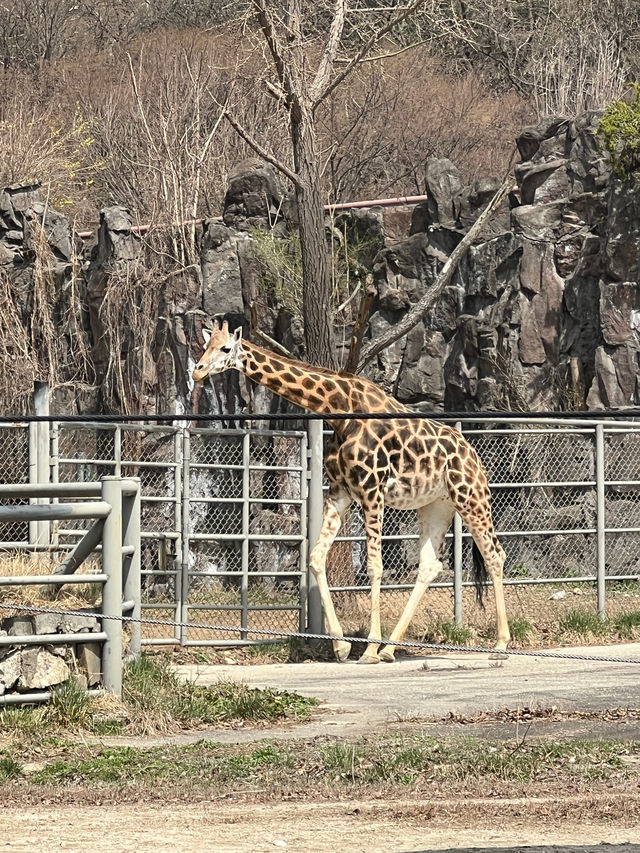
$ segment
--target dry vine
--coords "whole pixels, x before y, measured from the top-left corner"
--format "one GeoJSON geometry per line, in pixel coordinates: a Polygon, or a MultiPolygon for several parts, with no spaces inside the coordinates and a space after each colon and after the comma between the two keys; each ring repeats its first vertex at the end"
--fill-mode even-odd
{"type": "Polygon", "coordinates": [[[72,258],[69,271],[65,271],[64,285],[60,285],[55,268],[56,260],[47,238],[44,226],[39,222],[30,222],[27,244],[33,255],[33,268],[31,285],[23,286],[24,304],[20,303],[19,284],[5,272],[0,272],[0,404],[5,412],[23,413],[28,410],[35,380],[48,382],[52,391],[68,386],[89,388],[93,380],[87,334],[83,327],[81,297],[79,291],[80,266],[77,257],[72,258]]]}

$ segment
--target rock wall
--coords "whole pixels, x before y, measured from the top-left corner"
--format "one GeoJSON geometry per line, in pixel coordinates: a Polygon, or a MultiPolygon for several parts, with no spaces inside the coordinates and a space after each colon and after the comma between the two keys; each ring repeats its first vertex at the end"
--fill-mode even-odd
{"type": "MultiPolygon", "coordinates": [[[[640,183],[616,179],[595,138],[598,115],[589,113],[575,120],[555,118],[523,131],[516,142],[520,156],[513,191],[484,234],[470,249],[440,301],[420,324],[389,348],[368,369],[369,375],[403,400],[429,410],[542,410],[615,408],[639,405],[640,299],[640,183]]],[[[33,287],[38,254],[33,244],[33,221],[43,222],[50,249],[49,264],[55,284],[54,321],[67,357],[60,356],[54,401],[56,411],[232,412],[244,407],[263,412],[282,404],[234,373],[196,390],[189,375],[202,347],[201,327],[208,316],[222,315],[247,329],[252,312],[260,330],[304,358],[302,324],[285,300],[265,287],[255,241],[256,228],[283,237],[295,227],[296,210],[269,166],[249,160],[231,174],[222,219],[205,222],[189,235],[191,254],[179,247],[180,235],[166,236],[166,252],[135,231],[130,211],[118,206],[103,210],[97,235],[82,245],[63,216],[49,209],[37,187],[13,187],[0,195],[0,271],[8,281],[19,316],[26,326],[34,319],[33,287]],[[68,319],[71,312],[86,339],[90,365],[84,382],[77,381],[78,360],[68,319]],[[80,303],[80,313],[67,310],[71,295],[80,303]],[[179,255],[182,262],[159,263],[157,258],[179,255]]],[[[399,321],[437,275],[447,257],[500,183],[492,177],[465,187],[455,166],[447,160],[430,160],[426,166],[428,201],[413,208],[374,208],[343,213],[327,225],[335,248],[351,238],[367,245],[358,275],[370,272],[375,289],[368,335],[373,336],[399,321]]],[[[356,298],[342,313],[338,341],[346,349],[358,306],[356,298]]]]}
{"type": "MultiPolygon", "coordinates": [[[[522,159],[516,167],[517,186],[482,238],[468,252],[451,287],[425,321],[383,355],[376,377],[394,386],[401,398],[430,408],[455,410],[486,409],[547,410],[635,406],[639,403],[638,368],[640,184],[622,182],[612,175],[606,158],[598,148],[595,136],[597,116],[589,113],[577,120],[555,119],[524,130],[516,142],[522,159]]],[[[434,279],[444,259],[494,191],[498,182],[489,180],[464,188],[455,166],[446,160],[431,161],[427,177],[430,200],[415,209],[409,238],[387,248],[376,257],[374,276],[379,296],[371,328],[384,328],[396,322],[434,279]]]]}

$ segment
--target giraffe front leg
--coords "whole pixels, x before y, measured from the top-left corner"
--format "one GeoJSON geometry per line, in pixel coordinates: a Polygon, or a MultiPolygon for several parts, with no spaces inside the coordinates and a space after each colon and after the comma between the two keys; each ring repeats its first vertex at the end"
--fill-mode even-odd
{"type": "Polygon", "coordinates": [[[381,639],[380,602],[380,593],[382,573],[382,544],[383,502],[379,500],[370,505],[362,505],[367,541],[367,569],[371,586],[371,614],[370,629],[368,637],[369,641],[364,652],[357,662],[360,664],[371,664],[379,662],[378,649],[379,643],[374,641],[381,639]]]}
{"type": "MultiPolygon", "coordinates": [[[[330,495],[325,504],[323,522],[318,540],[311,553],[310,562],[311,570],[315,578],[321,599],[326,622],[327,633],[335,637],[343,637],[343,632],[336,614],[330,592],[326,575],[326,561],[328,552],[340,528],[343,516],[351,501],[346,493],[341,492],[334,495],[330,495]]],[[[351,647],[349,642],[335,638],[332,643],[335,656],[338,661],[342,662],[348,659],[351,647]]]]}
{"type": "Polygon", "coordinates": [[[439,559],[446,533],[450,525],[454,510],[449,501],[437,501],[417,511],[420,555],[416,582],[402,614],[389,639],[389,643],[380,650],[379,656],[382,661],[390,663],[395,660],[395,644],[401,641],[428,587],[442,569],[442,564],[439,559]]]}

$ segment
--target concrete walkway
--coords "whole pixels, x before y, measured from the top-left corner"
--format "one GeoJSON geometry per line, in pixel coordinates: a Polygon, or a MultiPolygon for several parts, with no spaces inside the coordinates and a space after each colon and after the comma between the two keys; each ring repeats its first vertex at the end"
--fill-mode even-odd
{"type": "MultiPolygon", "coordinates": [[[[317,662],[247,666],[222,665],[210,666],[192,665],[175,667],[182,677],[207,686],[220,680],[236,680],[253,687],[270,687],[320,698],[324,712],[321,724],[323,733],[352,734],[390,723],[440,719],[452,712],[468,716],[480,712],[527,706],[547,708],[553,706],[566,711],[596,711],[618,708],[640,708],[640,643],[612,646],[558,649],[558,653],[637,659],[637,664],[579,661],[534,657],[509,657],[504,663],[491,661],[485,656],[455,654],[439,657],[404,657],[393,663],[364,666],[349,662],[344,664],[317,662]]],[[[304,736],[305,726],[296,727],[299,736],[304,736]]]]}

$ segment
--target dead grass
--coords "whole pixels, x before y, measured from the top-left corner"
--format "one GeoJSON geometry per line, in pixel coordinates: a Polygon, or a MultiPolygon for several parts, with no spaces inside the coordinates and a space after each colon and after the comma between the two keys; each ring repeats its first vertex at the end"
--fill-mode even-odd
{"type": "MultiPolygon", "coordinates": [[[[0,556],[0,573],[3,577],[16,576],[34,576],[52,574],[60,561],[52,555],[44,554],[5,553],[0,556]]],[[[72,584],[62,587],[55,601],[55,607],[74,609],[97,605],[101,599],[101,583],[92,584],[72,584]]],[[[2,605],[14,604],[24,606],[51,606],[51,599],[47,593],[48,587],[44,585],[30,584],[28,585],[2,588],[2,605]]],[[[96,574],[102,571],[98,561],[90,560],[82,565],[82,574],[96,574]]],[[[0,614],[0,618],[17,615],[4,606],[0,614]]]]}
{"type": "MultiPolygon", "coordinates": [[[[570,615],[581,610],[588,614],[596,614],[596,593],[592,585],[513,585],[505,587],[505,602],[509,620],[531,628],[525,632],[515,632],[511,648],[541,648],[560,645],[585,644],[602,644],[640,639],[640,630],[631,624],[627,630],[619,630],[625,616],[640,611],[640,585],[635,583],[613,586],[607,589],[607,620],[603,630],[580,632],[566,629],[566,625],[571,623],[570,615]],[[565,597],[555,600],[550,597],[556,592],[565,592],[565,597]]],[[[430,642],[451,642],[451,627],[453,623],[453,593],[451,589],[435,588],[427,593],[419,610],[411,624],[406,639],[430,642]]],[[[492,593],[488,594],[484,610],[479,606],[472,590],[465,588],[463,592],[463,625],[469,632],[468,640],[463,645],[492,643],[495,638],[495,610],[492,593]]],[[[368,629],[370,601],[368,592],[334,593],[337,612],[346,634],[368,629]]],[[[383,591],[381,606],[382,634],[387,637],[403,610],[409,593],[405,591],[383,591]]]]}

